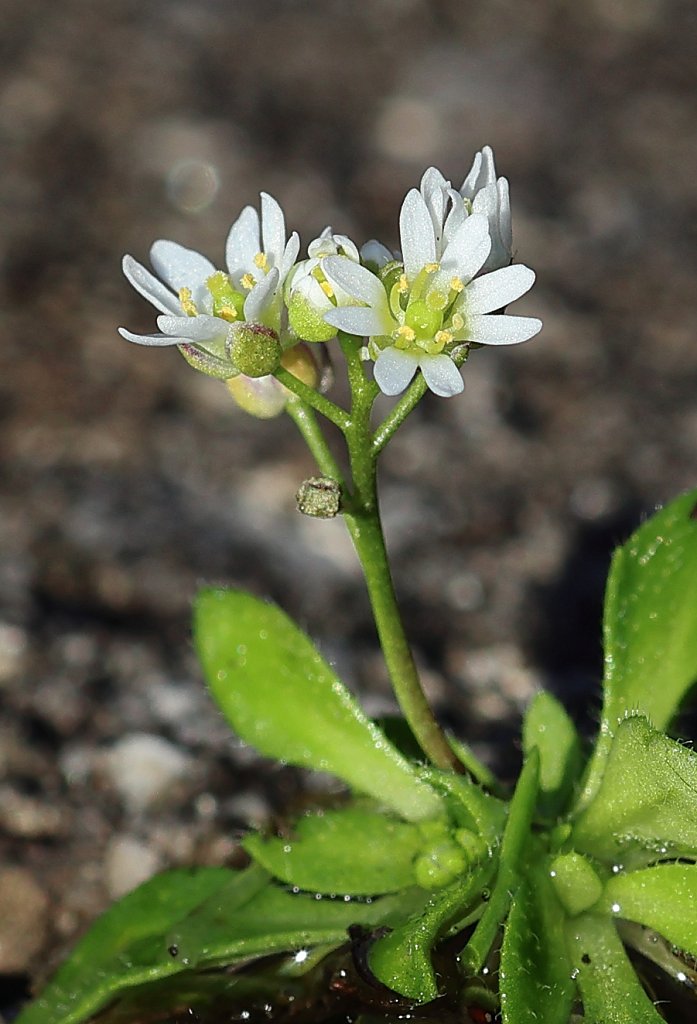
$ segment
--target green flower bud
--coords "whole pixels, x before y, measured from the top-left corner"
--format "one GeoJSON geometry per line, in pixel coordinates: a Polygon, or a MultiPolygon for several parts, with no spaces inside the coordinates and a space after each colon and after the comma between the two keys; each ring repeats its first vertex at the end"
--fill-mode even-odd
{"type": "Polygon", "coordinates": [[[418,885],[427,889],[436,889],[447,885],[466,870],[467,862],[464,852],[458,845],[449,841],[445,841],[432,847],[415,860],[415,878],[418,885]]]}
{"type": "Polygon", "coordinates": [[[257,378],[271,374],[280,366],[282,351],[280,342],[275,332],[269,328],[255,323],[232,324],[228,345],[229,357],[239,372],[248,377],[257,378]]]}
{"type": "MultiPolygon", "coordinates": [[[[291,393],[272,374],[256,378],[240,374],[225,381],[228,390],[235,401],[245,412],[257,418],[264,419],[274,418],[283,412],[291,393]]],[[[319,379],[319,370],[315,359],[308,346],[299,344],[283,352],[280,364],[309,387],[316,387],[319,379]]]]}
{"type": "Polygon", "coordinates": [[[550,866],[550,876],[558,899],[570,916],[575,916],[591,908],[602,895],[603,883],[588,859],[577,853],[572,852],[556,857],[550,866]]]}

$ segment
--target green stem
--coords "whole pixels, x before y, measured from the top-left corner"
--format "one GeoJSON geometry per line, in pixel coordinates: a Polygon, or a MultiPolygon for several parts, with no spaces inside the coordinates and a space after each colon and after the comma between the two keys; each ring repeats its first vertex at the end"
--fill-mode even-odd
{"type": "Polygon", "coordinates": [[[346,487],[341,470],[329,448],[313,412],[304,402],[297,398],[293,398],[287,403],[286,412],[295,423],[304,439],[322,474],[337,481],[345,492],[346,487]]]}
{"type": "Polygon", "coordinates": [[[340,336],[339,340],[346,358],[352,395],[352,410],[351,423],[346,433],[354,490],[353,500],[348,504],[344,517],[364,573],[380,642],[397,700],[413,733],[424,752],[434,764],[442,769],[460,771],[462,767],[436,720],[424,694],[410,647],[406,637],[398,606],[387,555],[378,504],[376,463],[377,453],[373,451],[370,421],[371,409],[378,390],[373,381],[366,378],[359,352],[360,347],[354,338],[340,336]]]}
{"type": "Polygon", "coordinates": [[[341,431],[345,433],[351,422],[349,414],[343,409],[311,387],[302,382],[294,374],[280,366],[274,373],[275,378],[302,401],[323,415],[338,427],[341,431]]]}

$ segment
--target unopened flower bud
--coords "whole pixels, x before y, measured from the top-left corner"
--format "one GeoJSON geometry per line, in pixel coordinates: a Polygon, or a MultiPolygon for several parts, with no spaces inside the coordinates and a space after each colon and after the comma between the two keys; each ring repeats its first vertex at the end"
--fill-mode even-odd
{"type": "Polygon", "coordinates": [[[341,502],[341,489],[337,481],[327,477],[311,477],[302,483],[296,495],[297,508],[303,514],[317,518],[333,518],[339,513],[341,502]]]}
{"type": "Polygon", "coordinates": [[[289,324],[298,337],[310,342],[326,342],[336,336],[336,329],[323,320],[325,311],[334,308],[326,296],[322,296],[324,302],[313,302],[299,287],[291,295],[287,304],[289,324]]]}
{"type": "Polygon", "coordinates": [[[282,352],[280,342],[275,332],[269,328],[257,323],[243,323],[232,325],[230,330],[229,353],[231,360],[240,373],[251,378],[260,378],[273,373],[280,366],[282,352]]]}
{"type": "MultiPolygon", "coordinates": [[[[241,373],[225,381],[228,390],[235,401],[246,413],[261,419],[274,418],[283,412],[291,393],[272,374],[256,378],[241,373]]],[[[311,387],[316,387],[319,379],[319,367],[308,347],[301,344],[283,352],[279,363],[301,381],[311,387]]]]}

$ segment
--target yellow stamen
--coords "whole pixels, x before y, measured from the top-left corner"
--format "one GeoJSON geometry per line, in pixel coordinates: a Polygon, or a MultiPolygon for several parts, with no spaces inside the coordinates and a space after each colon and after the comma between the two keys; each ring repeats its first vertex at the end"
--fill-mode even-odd
{"type": "Polygon", "coordinates": [[[414,343],[416,336],[414,329],[407,325],[402,325],[394,332],[393,337],[395,338],[396,346],[399,348],[405,348],[414,343]]]}
{"type": "Polygon", "coordinates": [[[408,280],[407,279],[406,274],[402,273],[399,278],[397,286],[397,289],[400,294],[406,294],[409,290],[408,280]]]}
{"type": "Polygon", "coordinates": [[[197,315],[197,309],[192,297],[192,292],[190,288],[182,287],[178,293],[179,300],[183,311],[187,316],[193,317],[197,315]]]}
{"type": "Polygon", "coordinates": [[[255,255],[253,262],[260,269],[266,272],[268,271],[268,258],[265,252],[260,252],[255,255]]]}
{"type": "Polygon", "coordinates": [[[459,313],[455,313],[452,317],[451,322],[452,328],[457,331],[461,330],[464,326],[465,321],[463,316],[459,313]]]}
{"type": "Polygon", "coordinates": [[[251,290],[255,286],[256,282],[254,277],[249,273],[245,273],[241,279],[241,286],[247,290],[251,290]]]}
{"type": "Polygon", "coordinates": [[[324,279],[324,281],[319,282],[322,290],[328,298],[333,298],[335,293],[332,287],[328,281],[324,279]]]}
{"type": "Polygon", "coordinates": [[[218,311],[217,315],[228,322],[235,322],[238,318],[238,311],[232,306],[223,306],[218,311]]]}
{"type": "Polygon", "coordinates": [[[464,289],[464,282],[458,277],[456,276],[451,279],[450,284],[450,289],[460,294],[464,289]]]}
{"type": "Polygon", "coordinates": [[[453,336],[451,332],[447,330],[439,330],[435,335],[434,339],[438,345],[443,347],[453,341],[453,336]]]}
{"type": "Polygon", "coordinates": [[[437,262],[432,262],[425,265],[423,269],[429,274],[437,272],[440,268],[440,264],[437,262]]]}

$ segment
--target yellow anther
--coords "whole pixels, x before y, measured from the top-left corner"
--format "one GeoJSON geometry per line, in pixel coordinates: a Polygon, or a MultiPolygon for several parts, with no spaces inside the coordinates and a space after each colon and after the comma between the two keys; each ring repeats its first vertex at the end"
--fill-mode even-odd
{"type": "Polygon", "coordinates": [[[245,273],[241,279],[241,286],[247,290],[251,290],[255,286],[256,282],[255,278],[249,273],[245,273]]]}
{"type": "Polygon", "coordinates": [[[401,325],[393,334],[398,347],[402,345],[408,345],[413,343],[416,337],[414,329],[407,325],[401,325]]]}
{"type": "Polygon", "coordinates": [[[397,285],[397,289],[400,294],[406,294],[409,290],[409,286],[406,274],[402,273],[399,278],[397,285]]]}
{"type": "Polygon", "coordinates": [[[332,287],[328,281],[324,279],[324,281],[319,282],[322,290],[328,298],[333,298],[335,293],[332,287]]]}
{"type": "Polygon", "coordinates": [[[464,326],[465,323],[464,318],[461,314],[455,313],[452,317],[451,322],[452,328],[457,331],[461,330],[464,326]]]}
{"type": "Polygon", "coordinates": [[[423,269],[430,274],[437,272],[440,268],[440,264],[437,262],[432,262],[425,265],[423,269]]]}
{"type": "Polygon", "coordinates": [[[456,276],[451,279],[450,284],[450,289],[460,294],[464,289],[464,282],[458,277],[456,276]]]}
{"type": "Polygon", "coordinates": [[[228,322],[235,322],[238,318],[238,311],[232,306],[223,306],[218,311],[217,315],[228,322]]]}
{"type": "Polygon", "coordinates": [[[453,336],[451,332],[447,330],[439,330],[435,335],[434,339],[439,346],[443,347],[453,341],[453,336]]]}
{"type": "Polygon", "coordinates": [[[190,288],[182,287],[178,293],[179,300],[183,311],[187,316],[196,316],[198,312],[192,297],[192,292],[190,288]]]}
{"type": "Polygon", "coordinates": [[[266,272],[268,271],[268,258],[265,252],[260,252],[255,255],[253,262],[258,268],[266,272]]]}

